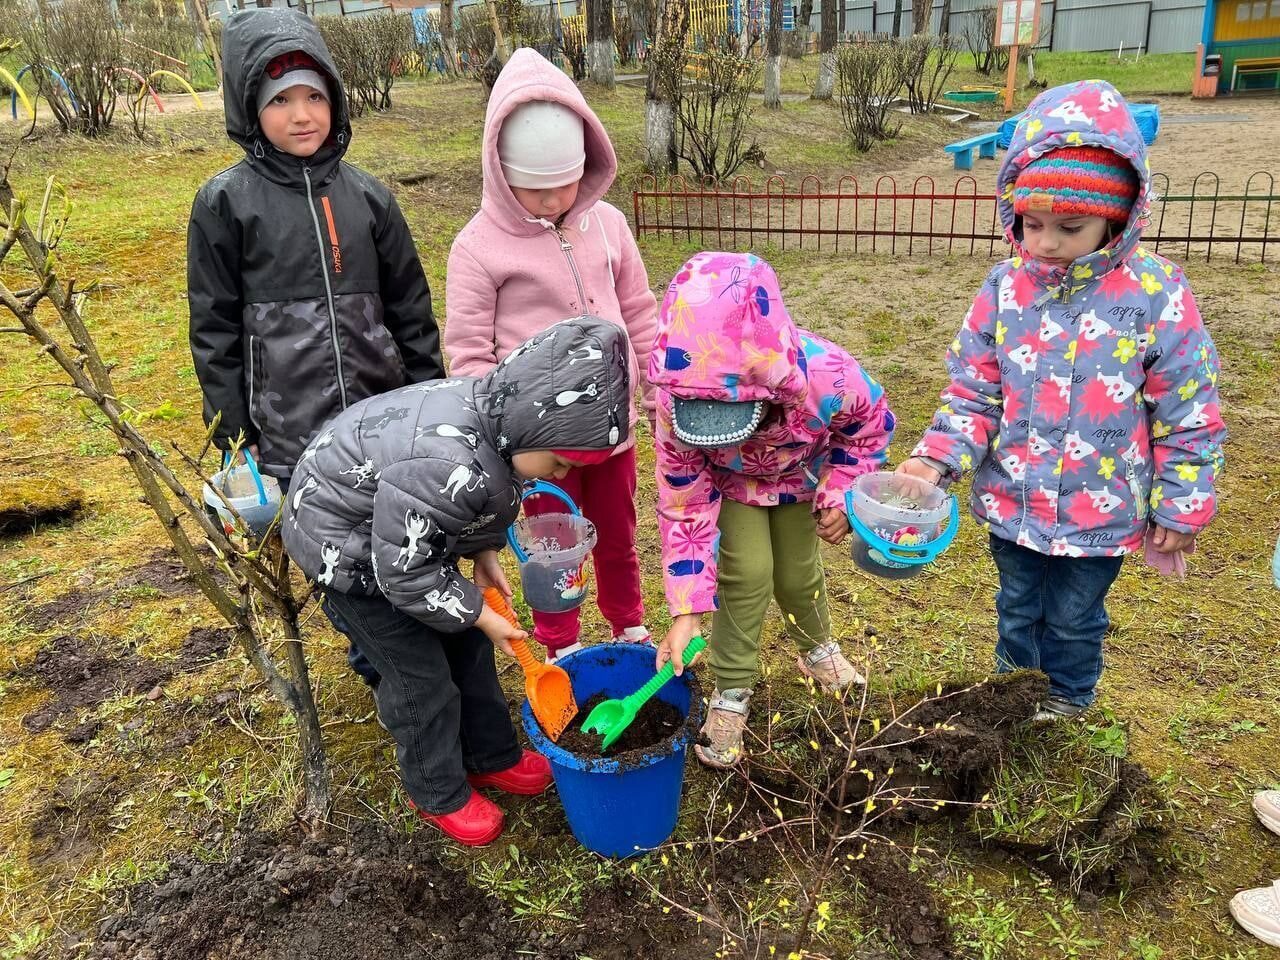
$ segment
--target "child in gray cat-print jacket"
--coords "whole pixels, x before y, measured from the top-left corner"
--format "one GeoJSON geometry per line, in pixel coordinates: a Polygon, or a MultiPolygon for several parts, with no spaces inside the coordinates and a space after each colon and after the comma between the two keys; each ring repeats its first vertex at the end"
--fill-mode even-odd
{"type": "Polygon", "coordinates": [[[496,674],[491,643],[510,654],[510,640],[524,634],[482,603],[482,588],[494,586],[510,598],[511,590],[496,557],[519,510],[523,480],[556,477],[627,442],[630,387],[625,333],[618,325],[590,316],[557,323],[519,347],[483,378],[461,377],[411,385],[355,403],[328,424],[299,457],[286,505],[281,532],[291,558],[324,590],[326,611],[336,626],[358,643],[383,678],[375,693],[380,718],[396,740],[402,781],[420,816],[463,844],[489,843],[502,831],[502,811],[472,789],[485,786],[516,793],[540,793],[551,781],[546,759],[520,748],[496,674]],[[458,568],[462,558],[475,561],[470,580],[458,568]],[[591,359],[565,363],[573,350],[591,359]]]}

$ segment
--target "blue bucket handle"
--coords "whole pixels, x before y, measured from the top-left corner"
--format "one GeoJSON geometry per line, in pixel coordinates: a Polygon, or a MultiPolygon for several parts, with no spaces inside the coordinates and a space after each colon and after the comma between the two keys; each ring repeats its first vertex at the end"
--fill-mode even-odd
{"type": "MultiPolygon", "coordinates": [[[[256,486],[258,493],[260,506],[266,505],[268,500],[259,470],[252,454],[247,448],[242,448],[242,452],[256,486]]],[[[230,451],[224,451],[223,460],[223,470],[228,469],[230,458],[230,451]]]]}
{"type": "Polygon", "coordinates": [[[921,545],[902,545],[888,541],[871,530],[856,514],[853,508],[853,494],[851,489],[845,491],[845,508],[852,530],[873,549],[895,562],[910,566],[922,566],[932,562],[950,546],[959,530],[959,504],[954,495],[950,496],[950,515],[945,529],[937,539],[921,545]]]}
{"type": "MultiPolygon", "coordinates": [[[[555,485],[542,480],[536,480],[525,484],[521,497],[522,502],[532,496],[540,494],[547,494],[557,497],[566,504],[571,514],[577,516],[581,515],[579,508],[569,495],[562,489],[555,485]]],[[[522,563],[529,561],[528,555],[521,547],[515,534],[515,524],[507,528],[507,540],[518,560],[522,563]]]]}

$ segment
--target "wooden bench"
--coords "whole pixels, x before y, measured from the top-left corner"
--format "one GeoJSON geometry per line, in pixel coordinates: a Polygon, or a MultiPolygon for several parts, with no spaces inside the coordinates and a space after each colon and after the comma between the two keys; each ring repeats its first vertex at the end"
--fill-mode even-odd
{"type": "Polygon", "coordinates": [[[1280,57],[1261,57],[1259,58],[1243,58],[1234,60],[1230,90],[1234,92],[1237,88],[1237,84],[1240,75],[1263,74],[1271,73],[1276,77],[1275,88],[1280,89],[1280,57]]]}
{"type": "Polygon", "coordinates": [[[943,150],[954,155],[954,167],[958,170],[971,170],[973,162],[973,153],[976,147],[981,158],[995,159],[997,143],[999,136],[998,130],[946,145],[943,150]]]}

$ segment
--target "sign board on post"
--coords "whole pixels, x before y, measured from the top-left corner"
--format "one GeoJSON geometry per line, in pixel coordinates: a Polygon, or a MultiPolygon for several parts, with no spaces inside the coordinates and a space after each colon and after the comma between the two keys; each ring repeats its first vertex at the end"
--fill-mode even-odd
{"type": "Polygon", "coordinates": [[[1018,59],[1020,47],[1035,43],[1040,16],[1040,0],[999,0],[993,46],[1011,48],[1006,80],[1005,101],[1005,112],[1012,112],[1018,59]]]}

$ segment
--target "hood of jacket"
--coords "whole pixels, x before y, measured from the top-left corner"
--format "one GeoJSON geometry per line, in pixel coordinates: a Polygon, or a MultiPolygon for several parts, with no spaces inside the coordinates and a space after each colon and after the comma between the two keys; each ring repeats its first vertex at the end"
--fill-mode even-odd
{"type": "Polygon", "coordinates": [[[283,6],[240,11],[227,23],[223,36],[224,110],[227,135],[245,150],[249,162],[267,178],[286,185],[301,186],[303,167],[310,168],[313,185],[325,184],[334,176],[350,142],[351,132],[345,93],[340,75],[315,22],[308,16],[283,6]],[[295,50],[305,52],[317,62],[327,75],[330,85],[331,135],[315,154],[307,158],[296,157],[279,150],[263,134],[256,109],[258,89],[266,66],[275,56],[295,50]]]}
{"type": "Polygon", "coordinates": [[[685,263],[670,283],[659,314],[658,330],[649,366],[649,378],[654,385],[680,399],[708,399],[735,402],[765,400],[787,409],[803,401],[807,391],[806,359],[799,331],[785,307],[776,275],[768,263],[752,254],[701,252],[685,263]]]}
{"type": "Polygon", "coordinates": [[[478,382],[475,395],[488,416],[497,450],[508,462],[512,454],[524,451],[563,448],[589,450],[613,449],[628,440],[631,387],[625,331],[620,326],[596,317],[585,316],[561,321],[514,349],[498,366],[478,382]]]}
{"type": "Polygon", "coordinates": [[[1060,286],[1069,270],[1074,281],[1100,277],[1121,263],[1134,251],[1140,240],[1143,225],[1151,203],[1151,174],[1145,143],[1123,97],[1111,84],[1101,80],[1087,80],[1055,87],[1037,96],[1020,118],[1000,170],[997,186],[998,208],[1006,236],[1027,268],[1043,286],[1060,286]],[[1050,267],[1031,258],[1022,245],[1021,226],[1012,206],[1013,192],[1018,175],[1028,163],[1054,149],[1072,146],[1096,146],[1111,150],[1131,164],[1139,177],[1139,193],[1123,231],[1103,248],[1064,267],[1050,267]]]}
{"type": "Polygon", "coordinates": [[[617,160],[607,133],[579,90],[566,75],[534,50],[525,48],[515,52],[501,72],[491,92],[487,107],[482,146],[483,187],[482,210],[503,229],[518,236],[536,235],[546,228],[541,220],[534,218],[519,204],[506,180],[499,158],[498,145],[502,124],[515,108],[532,101],[548,101],[558,103],[578,114],[584,122],[585,169],[574,204],[563,218],[563,222],[575,222],[602,198],[614,181],[617,170],[617,160]]]}

